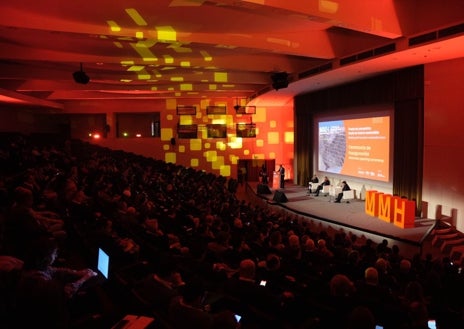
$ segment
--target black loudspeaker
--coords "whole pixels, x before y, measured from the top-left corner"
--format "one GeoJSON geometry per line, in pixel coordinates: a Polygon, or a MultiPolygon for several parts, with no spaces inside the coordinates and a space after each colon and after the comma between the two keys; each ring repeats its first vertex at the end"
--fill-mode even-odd
{"type": "Polygon", "coordinates": [[[75,82],[78,83],[83,84],[87,84],[90,80],[90,79],[85,72],[81,71],[77,71],[73,73],[73,77],[75,82]]]}
{"type": "Polygon", "coordinates": [[[257,189],[257,193],[260,194],[272,194],[272,193],[268,185],[262,184],[258,184],[257,189]]]}
{"type": "Polygon", "coordinates": [[[272,82],[272,87],[276,90],[282,89],[283,88],[287,88],[288,86],[289,81],[288,80],[288,74],[285,72],[277,72],[273,74],[272,73],[271,79],[273,83],[272,82]]]}
{"type": "Polygon", "coordinates": [[[273,201],[280,203],[284,203],[288,201],[288,200],[284,192],[280,191],[276,191],[273,198],[273,201]]]}

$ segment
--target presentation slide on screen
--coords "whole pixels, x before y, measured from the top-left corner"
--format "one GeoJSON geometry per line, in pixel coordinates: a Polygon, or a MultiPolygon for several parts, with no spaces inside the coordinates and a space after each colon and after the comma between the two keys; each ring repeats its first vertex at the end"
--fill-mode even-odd
{"type": "Polygon", "coordinates": [[[320,121],[318,127],[318,167],[319,171],[327,172],[387,182],[389,181],[390,147],[390,116],[378,116],[374,117],[329,121],[320,121]]]}

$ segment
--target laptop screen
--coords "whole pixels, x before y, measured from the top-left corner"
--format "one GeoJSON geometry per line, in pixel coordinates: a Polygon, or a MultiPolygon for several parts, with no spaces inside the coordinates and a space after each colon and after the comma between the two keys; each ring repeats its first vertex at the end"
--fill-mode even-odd
{"type": "Polygon", "coordinates": [[[108,278],[109,272],[109,256],[103,249],[99,248],[98,250],[98,254],[97,267],[98,271],[106,278],[108,278]]]}

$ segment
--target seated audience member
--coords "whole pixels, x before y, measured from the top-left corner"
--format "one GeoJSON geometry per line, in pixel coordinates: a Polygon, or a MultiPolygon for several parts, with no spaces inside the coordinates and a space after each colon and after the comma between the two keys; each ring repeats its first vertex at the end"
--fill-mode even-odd
{"type": "Polygon", "coordinates": [[[176,329],[188,329],[192,328],[213,329],[234,329],[238,327],[238,324],[232,312],[230,311],[220,311],[216,313],[211,313],[208,309],[208,305],[203,305],[203,300],[206,293],[203,286],[199,280],[193,280],[187,283],[182,287],[180,295],[173,298],[169,306],[169,323],[176,329]]]}
{"type": "Polygon", "coordinates": [[[344,328],[350,314],[356,305],[355,292],[356,294],[356,287],[349,277],[343,274],[336,274],[331,277],[328,286],[329,290],[325,298],[322,298],[319,302],[320,313],[321,319],[324,325],[323,328],[344,328]]]}
{"type": "Polygon", "coordinates": [[[340,203],[342,198],[343,198],[343,191],[347,191],[351,190],[350,186],[348,185],[346,181],[342,181],[341,185],[342,189],[343,190],[339,193],[338,194],[334,202],[336,203],[340,203]]]}
{"type": "Polygon", "coordinates": [[[397,298],[393,295],[388,287],[382,286],[379,281],[379,277],[378,270],[372,266],[367,268],[364,273],[364,279],[356,283],[356,296],[359,303],[368,307],[372,312],[379,323],[385,323],[389,320],[389,312],[394,309],[398,302],[397,298]]]}
{"type": "Polygon", "coordinates": [[[67,267],[54,267],[53,265],[57,256],[58,247],[54,240],[46,238],[35,240],[25,259],[23,269],[17,285],[15,305],[15,324],[16,328],[32,328],[36,327],[61,329],[70,327],[72,323],[72,316],[71,300],[81,288],[84,283],[98,274],[90,269],[75,270],[67,267]]]}
{"type": "Polygon", "coordinates": [[[0,323],[7,328],[14,328],[14,318],[12,314],[14,310],[15,289],[23,267],[24,262],[17,258],[5,255],[0,255],[0,319],[2,319],[0,323]]]}
{"type": "Polygon", "coordinates": [[[347,325],[347,329],[376,329],[376,321],[374,316],[371,311],[366,307],[362,306],[358,306],[352,310],[348,317],[347,325]]]}
{"type": "Polygon", "coordinates": [[[52,238],[54,236],[41,221],[37,219],[32,210],[33,196],[31,191],[22,187],[17,187],[14,191],[14,202],[9,209],[6,217],[5,228],[6,246],[10,255],[17,257],[23,260],[26,256],[28,251],[28,245],[33,241],[39,238],[44,237],[52,238]]]}
{"type": "Polygon", "coordinates": [[[321,191],[322,191],[324,186],[326,186],[330,185],[330,181],[327,176],[325,176],[323,182],[320,184],[318,186],[315,193],[315,196],[318,196],[320,192],[321,191]]]}
{"type": "Polygon", "coordinates": [[[180,288],[185,285],[181,274],[173,259],[168,257],[164,257],[157,265],[157,269],[154,274],[150,274],[144,279],[137,283],[133,290],[133,292],[140,301],[148,308],[164,319],[168,318],[169,305],[173,298],[180,295],[180,288]]]}
{"type": "Polygon", "coordinates": [[[230,298],[230,309],[244,316],[244,320],[254,323],[260,322],[265,323],[271,323],[276,321],[276,317],[279,313],[279,306],[280,298],[265,286],[261,286],[256,280],[256,265],[254,261],[250,259],[243,259],[240,263],[238,271],[238,276],[231,277],[224,285],[224,289],[225,299],[230,298]]]}
{"type": "Polygon", "coordinates": [[[319,183],[319,180],[317,176],[315,175],[313,175],[313,176],[310,180],[308,184],[308,193],[310,194],[312,191],[313,185],[319,183]]]}

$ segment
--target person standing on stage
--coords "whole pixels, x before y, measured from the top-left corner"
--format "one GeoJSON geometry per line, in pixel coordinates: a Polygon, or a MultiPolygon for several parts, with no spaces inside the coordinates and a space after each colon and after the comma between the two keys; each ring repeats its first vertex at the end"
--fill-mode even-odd
{"type": "Polygon", "coordinates": [[[285,169],[282,164],[281,164],[278,170],[278,172],[280,175],[280,188],[284,189],[285,173],[285,169]]]}
{"type": "Polygon", "coordinates": [[[261,184],[263,184],[267,185],[268,183],[268,178],[267,169],[265,165],[266,164],[263,164],[260,171],[259,175],[261,178],[261,184]]]}

